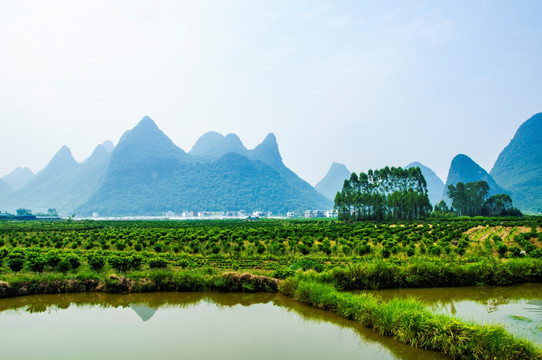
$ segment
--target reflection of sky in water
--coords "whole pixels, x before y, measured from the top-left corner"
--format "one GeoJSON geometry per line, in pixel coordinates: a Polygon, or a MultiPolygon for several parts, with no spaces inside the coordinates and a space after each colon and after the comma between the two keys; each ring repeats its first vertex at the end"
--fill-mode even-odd
{"type": "MultiPolygon", "coordinates": [[[[194,359],[298,359],[327,360],[331,358],[346,359],[383,359],[425,360],[444,359],[439,354],[409,347],[377,333],[354,322],[343,319],[329,312],[310,307],[278,295],[272,300],[265,298],[259,302],[221,305],[203,298],[183,302],[184,294],[168,294],[163,296],[173,297],[178,296],[182,304],[145,301],[146,295],[137,296],[137,301],[117,302],[122,296],[102,296],[105,300],[101,305],[99,298],[88,304],[66,301],[61,299],[84,299],[84,295],[70,295],[54,297],[55,301],[48,304],[43,296],[28,297],[24,299],[0,299],[0,359],[117,359],[121,357],[132,359],[169,359],[173,358],[194,359]],[[16,304],[12,307],[8,306],[9,301],[16,304]]],[[[215,295],[220,300],[228,300],[227,295],[215,295]]],[[[230,298],[235,299],[238,295],[232,294],[230,298]]],[[[154,300],[160,295],[152,294],[154,300]]]]}
{"type": "Polygon", "coordinates": [[[463,300],[454,302],[442,303],[431,306],[431,308],[439,312],[447,314],[452,314],[461,319],[487,323],[501,324],[511,332],[542,345],[542,332],[540,329],[542,326],[542,306],[538,304],[533,304],[533,300],[515,300],[504,303],[496,299],[490,299],[485,304],[473,301],[469,301],[463,300]]]}

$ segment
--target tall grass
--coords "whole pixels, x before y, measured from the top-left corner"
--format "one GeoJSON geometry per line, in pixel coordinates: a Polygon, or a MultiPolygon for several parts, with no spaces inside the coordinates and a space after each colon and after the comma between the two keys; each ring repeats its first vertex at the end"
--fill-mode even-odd
{"type": "Polygon", "coordinates": [[[374,329],[382,335],[389,336],[403,343],[425,349],[438,351],[455,359],[542,359],[541,351],[528,341],[514,337],[501,327],[493,325],[479,325],[472,323],[460,321],[449,316],[433,314],[418,301],[411,299],[394,299],[388,302],[384,302],[369,294],[354,295],[349,293],[338,292],[333,286],[309,281],[298,276],[283,281],[280,286],[280,291],[304,303],[320,308],[336,312],[340,316],[357,321],[366,326],[374,329]]]}
{"type": "Polygon", "coordinates": [[[361,290],[366,289],[432,287],[491,285],[509,285],[527,282],[542,282],[542,260],[526,258],[527,259],[512,259],[505,261],[497,259],[486,259],[471,263],[464,263],[448,262],[440,260],[414,260],[407,263],[399,264],[381,260],[376,260],[370,263],[363,263],[353,264],[344,268],[336,268],[324,273],[313,275],[313,279],[320,282],[329,283],[341,290],[361,290]]]}
{"type": "Polygon", "coordinates": [[[172,291],[209,291],[232,292],[276,292],[278,288],[278,280],[262,276],[258,276],[246,273],[242,274],[233,272],[221,273],[188,270],[174,271],[163,269],[154,269],[145,271],[134,271],[118,275],[111,272],[99,272],[88,270],[65,274],[51,272],[37,273],[26,273],[14,275],[2,276],[0,283],[0,298],[36,294],[83,292],[98,291],[112,293],[135,292],[172,291]]]}

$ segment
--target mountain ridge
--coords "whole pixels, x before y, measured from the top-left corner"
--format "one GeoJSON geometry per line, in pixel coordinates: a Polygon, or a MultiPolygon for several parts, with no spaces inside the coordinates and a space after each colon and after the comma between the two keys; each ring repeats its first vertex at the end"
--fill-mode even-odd
{"type": "Polygon", "coordinates": [[[534,213],[542,213],[542,113],[537,113],[520,125],[520,126],[509,143],[502,151],[499,155],[490,173],[498,183],[511,193],[512,198],[514,205],[523,211],[534,213]]]}
{"type": "Polygon", "coordinates": [[[101,185],[88,201],[76,210],[80,213],[89,215],[95,212],[105,216],[136,215],[154,215],[172,211],[214,211],[259,210],[277,213],[317,207],[330,208],[331,203],[283,164],[274,134],[267,135],[263,142],[252,150],[247,150],[235,134],[222,135],[216,132],[209,132],[200,137],[190,152],[186,153],[175,145],[156,125],[150,118],[145,118],[132,129],[124,133],[113,151],[109,167],[101,185]]]}

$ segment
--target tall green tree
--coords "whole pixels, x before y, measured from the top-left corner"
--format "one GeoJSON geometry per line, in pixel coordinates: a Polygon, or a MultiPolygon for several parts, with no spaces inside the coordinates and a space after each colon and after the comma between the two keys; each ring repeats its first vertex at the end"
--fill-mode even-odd
{"type": "Polygon", "coordinates": [[[366,173],[353,173],[349,179],[345,180],[342,191],[335,197],[335,208],[339,210],[340,219],[363,220],[405,220],[422,218],[432,209],[427,194],[427,184],[419,168],[404,169],[399,167],[386,167],[382,169],[370,170],[366,173]]]}

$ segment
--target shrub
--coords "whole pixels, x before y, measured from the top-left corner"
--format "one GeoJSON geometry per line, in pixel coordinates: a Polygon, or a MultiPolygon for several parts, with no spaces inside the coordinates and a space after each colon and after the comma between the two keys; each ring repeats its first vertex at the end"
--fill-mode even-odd
{"type": "Polygon", "coordinates": [[[61,258],[59,252],[55,250],[51,250],[46,253],[45,257],[47,261],[47,264],[52,267],[55,268],[61,260],[61,258]]]}
{"type": "Polygon", "coordinates": [[[130,266],[130,261],[129,257],[125,256],[110,255],[107,261],[112,268],[118,271],[125,271],[129,270],[130,266]]]}
{"type": "Polygon", "coordinates": [[[138,269],[141,265],[143,260],[141,256],[139,255],[130,255],[128,259],[129,268],[138,269]]]}
{"type": "Polygon", "coordinates": [[[14,258],[8,258],[7,264],[10,269],[14,272],[18,272],[22,270],[24,266],[25,260],[21,258],[16,257],[14,258]]]}
{"type": "Polygon", "coordinates": [[[502,243],[498,245],[497,248],[498,253],[502,255],[505,255],[508,251],[509,250],[507,245],[502,243]]]}
{"type": "Polygon", "coordinates": [[[391,254],[391,252],[389,248],[385,247],[382,250],[381,254],[383,258],[389,258],[389,257],[391,254]]]}
{"type": "Polygon", "coordinates": [[[295,271],[296,270],[301,269],[305,271],[311,269],[320,272],[324,270],[324,266],[313,260],[308,259],[304,259],[298,261],[290,266],[291,269],[295,271]]]}
{"type": "Polygon", "coordinates": [[[154,257],[156,258],[151,258],[148,260],[148,264],[150,268],[163,268],[167,267],[168,263],[168,261],[160,257],[154,257]]]}
{"type": "Polygon", "coordinates": [[[59,261],[56,267],[57,270],[63,273],[65,273],[72,269],[72,266],[69,260],[67,259],[63,259],[59,261]]]}
{"type": "Polygon", "coordinates": [[[281,279],[285,279],[294,275],[295,273],[295,271],[293,269],[289,268],[282,268],[274,271],[269,275],[273,278],[281,279]]]}
{"type": "Polygon", "coordinates": [[[66,257],[67,262],[68,260],[72,269],[76,269],[81,265],[81,261],[79,257],[77,255],[71,254],[66,257]]]}
{"type": "Polygon", "coordinates": [[[87,261],[91,269],[96,271],[100,271],[105,265],[105,259],[102,255],[98,254],[91,254],[87,256],[87,261]]]}
{"type": "Polygon", "coordinates": [[[44,256],[40,255],[39,255],[31,257],[28,261],[29,267],[32,271],[40,273],[44,270],[47,264],[47,260],[44,256]]]}

